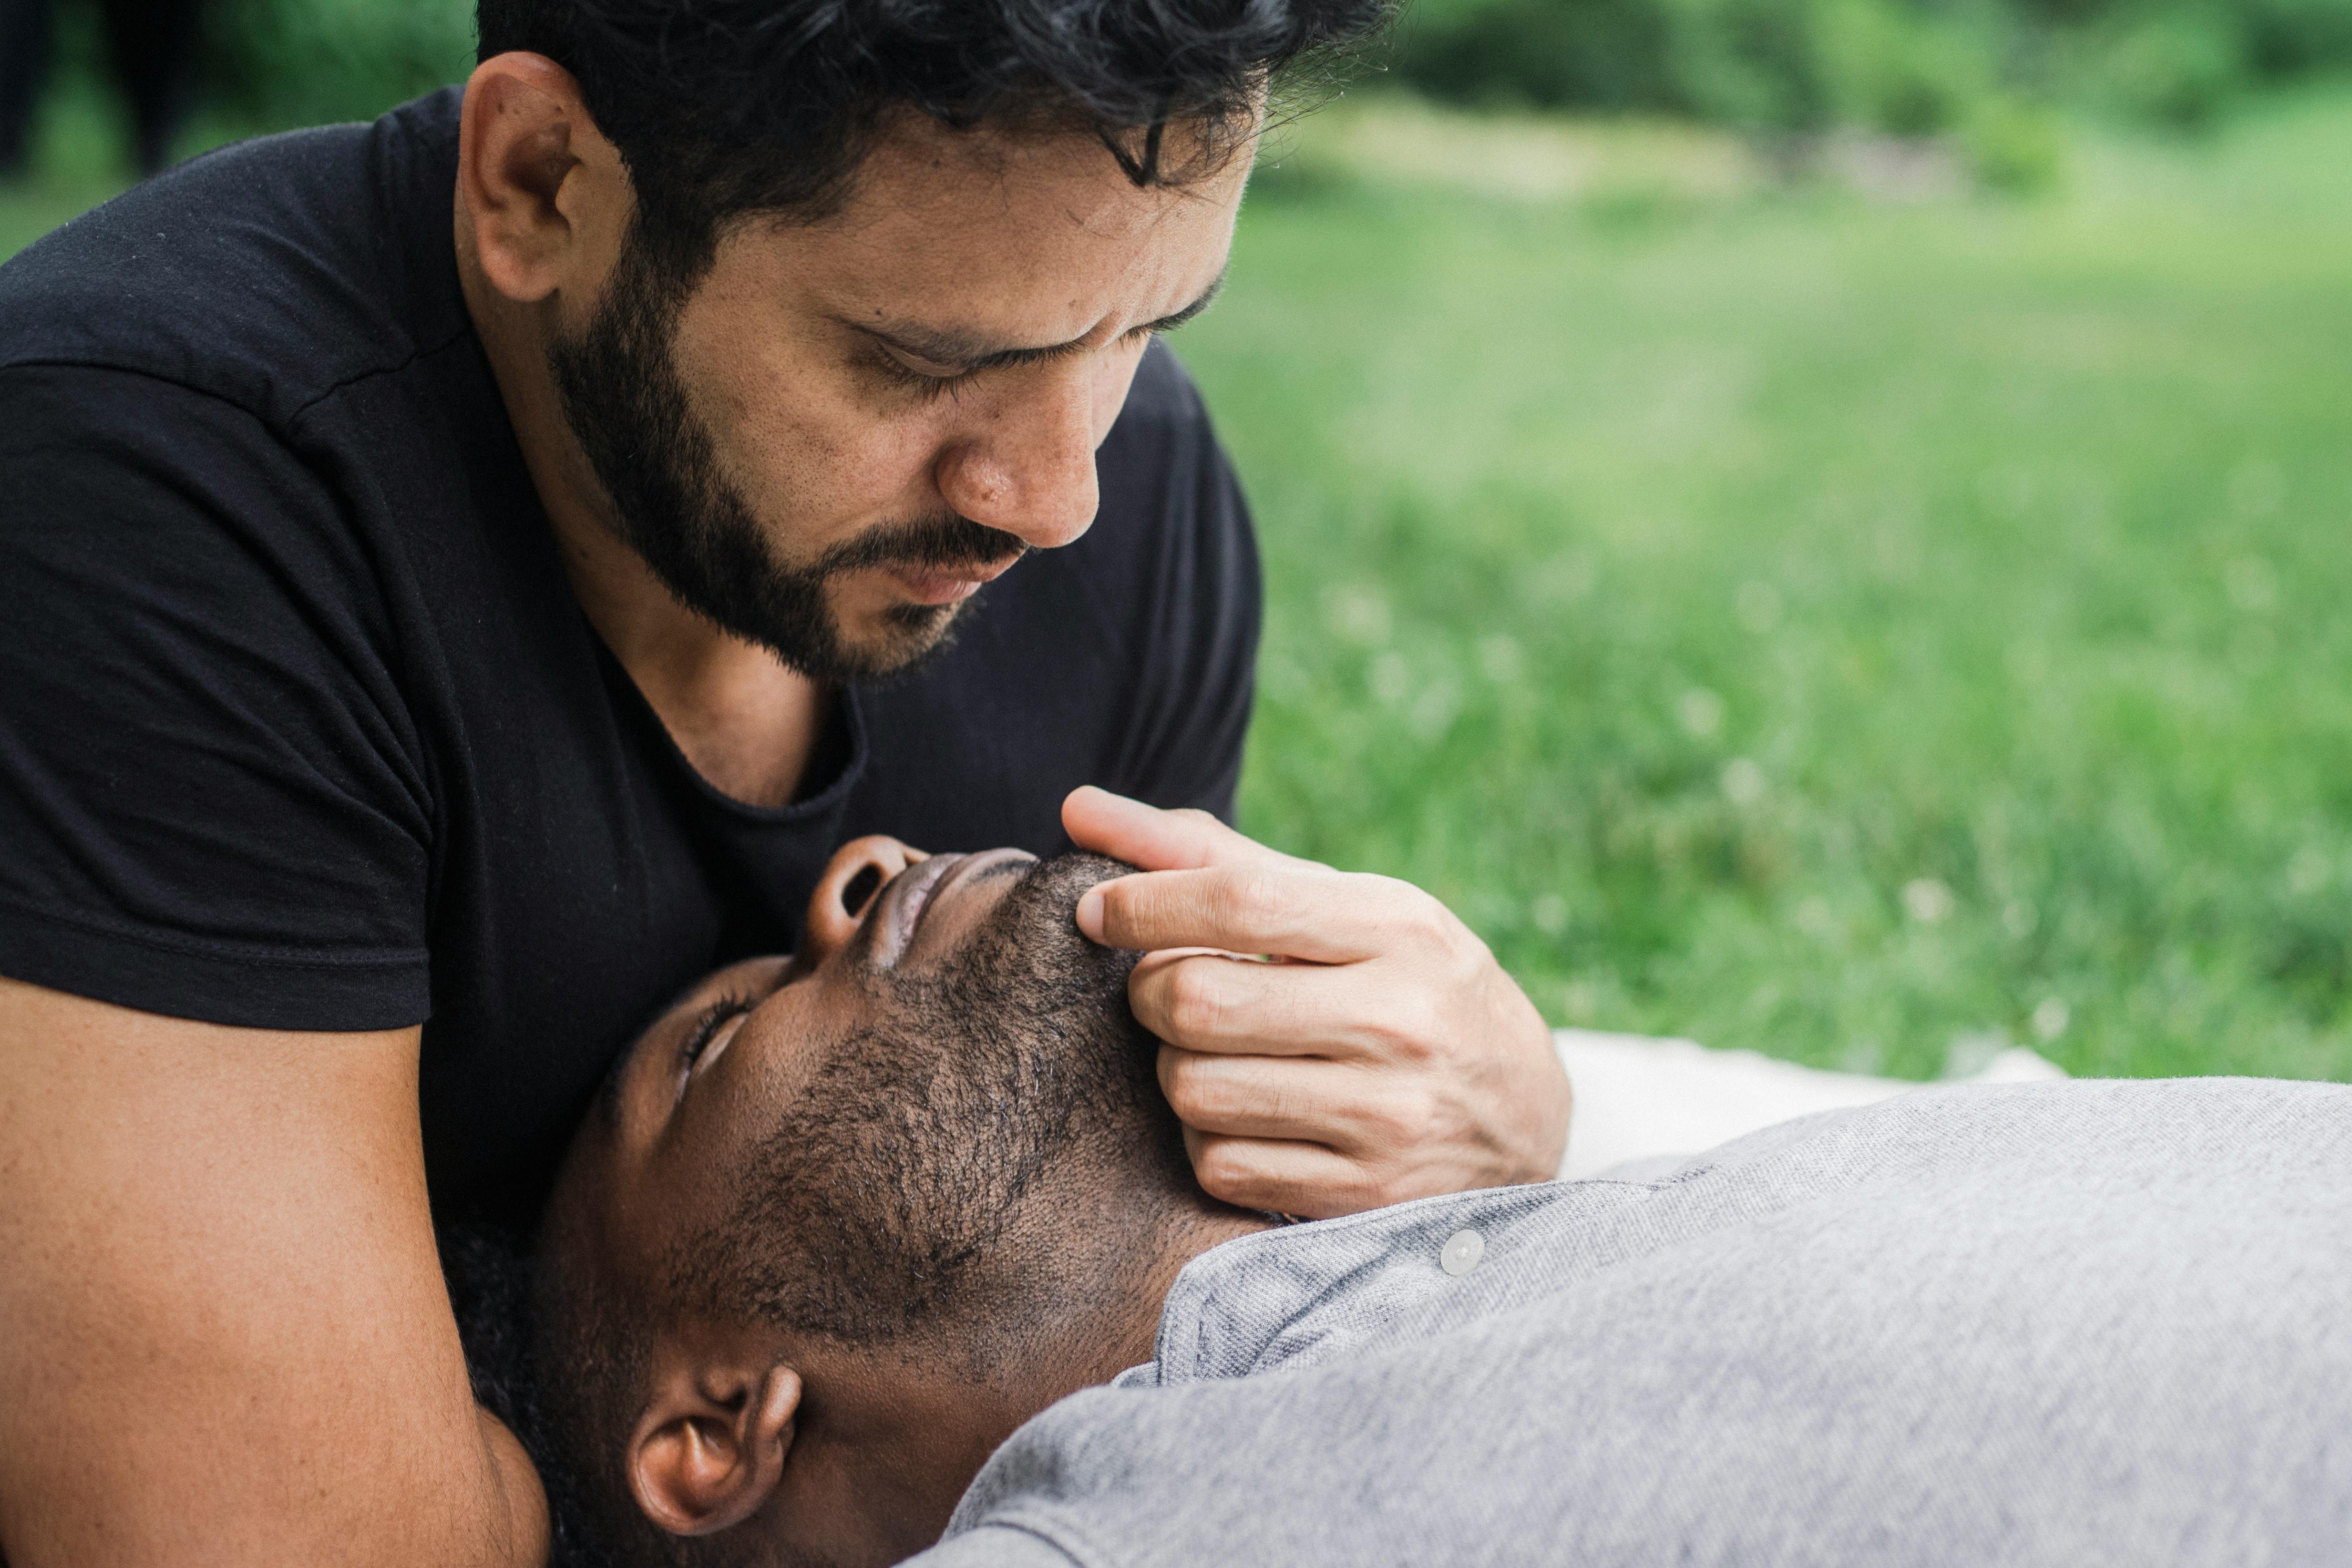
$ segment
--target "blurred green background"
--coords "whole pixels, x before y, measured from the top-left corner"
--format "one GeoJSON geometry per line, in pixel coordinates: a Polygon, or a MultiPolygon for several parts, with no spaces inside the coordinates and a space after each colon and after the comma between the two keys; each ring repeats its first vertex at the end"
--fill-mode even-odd
{"type": "MultiPolygon", "coordinates": [[[[1244,825],[1283,848],[1429,885],[1483,933],[1555,1021],[1681,1034],[1834,1066],[1927,1077],[2029,1042],[2075,1072],[2352,1075],[2352,0],[1423,0],[1367,83],[1274,138],[1244,215],[1231,287],[1180,341],[1259,507],[1272,598],[1244,825]]],[[[186,144],[375,110],[463,70],[471,49],[463,0],[235,0],[213,17],[206,104],[186,144]]],[[[113,108],[93,72],[92,31],[71,10],[34,167],[0,189],[0,255],[121,187],[113,108]]]]}

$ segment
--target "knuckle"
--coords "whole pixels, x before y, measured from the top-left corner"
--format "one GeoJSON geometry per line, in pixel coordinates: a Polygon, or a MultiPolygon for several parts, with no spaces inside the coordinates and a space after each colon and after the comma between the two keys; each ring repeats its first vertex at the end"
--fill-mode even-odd
{"type": "Polygon", "coordinates": [[[1223,1201],[1246,1207],[1265,1207],[1264,1197],[1266,1186],[1262,1172],[1248,1159],[1236,1141],[1223,1139],[1205,1139],[1195,1158],[1195,1178],[1205,1191],[1223,1201]]]}
{"type": "Polygon", "coordinates": [[[1469,933],[1444,904],[1433,895],[1423,893],[1414,902],[1408,918],[1409,929],[1416,939],[1452,957],[1458,956],[1462,938],[1469,933]]]}
{"type": "Polygon", "coordinates": [[[1444,905],[1432,894],[1410,882],[1383,875],[1365,873],[1352,879],[1362,883],[1362,895],[1368,906],[1380,908],[1400,939],[1423,941],[1442,939],[1450,915],[1444,905]]]}
{"type": "Polygon", "coordinates": [[[1233,1009],[1222,992],[1221,978],[1208,963],[1195,961],[1179,965],[1167,981],[1167,1017],[1173,1032],[1181,1038],[1200,1039],[1222,1038],[1231,1024],[1233,1009]]]}
{"type": "Polygon", "coordinates": [[[1158,1054],[1157,1075],[1164,1095],[1181,1117],[1195,1096],[1197,1082],[1196,1062],[1190,1053],[1163,1046],[1158,1054]]]}
{"type": "Polygon", "coordinates": [[[1456,983],[1465,988],[1480,986],[1500,972],[1491,950],[1482,939],[1466,927],[1460,927],[1446,950],[1450,965],[1456,983]]]}
{"type": "Polygon", "coordinates": [[[1380,1050],[1392,1062],[1413,1069],[1425,1069],[1445,1058],[1447,1010],[1432,990],[1418,988],[1386,1010],[1377,1027],[1380,1050]]]}
{"type": "Polygon", "coordinates": [[[1287,895],[1281,878],[1269,869],[1253,867],[1236,871],[1226,883],[1225,897],[1228,911],[1235,925],[1245,930],[1258,930],[1278,922],[1287,907],[1287,895]]]}
{"type": "Polygon", "coordinates": [[[1214,1070],[1219,1064],[1189,1056],[1171,1065],[1166,1091],[1171,1103],[1182,1119],[1192,1123],[1229,1119],[1243,1098],[1224,1074],[1214,1070]]]}
{"type": "Polygon", "coordinates": [[[1379,1154],[1391,1157],[1421,1147],[1428,1141],[1435,1118],[1427,1098],[1420,1094],[1391,1092],[1366,1106],[1360,1113],[1362,1133],[1369,1145],[1379,1154]]]}
{"type": "Polygon", "coordinates": [[[1169,1002],[1169,983],[1164,977],[1147,977],[1139,970],[1130,980],[1128,995],[1129,1007],[1137,1020],[1154,1037],[1165,1041],[1173,1031],[1169,1002]]]}

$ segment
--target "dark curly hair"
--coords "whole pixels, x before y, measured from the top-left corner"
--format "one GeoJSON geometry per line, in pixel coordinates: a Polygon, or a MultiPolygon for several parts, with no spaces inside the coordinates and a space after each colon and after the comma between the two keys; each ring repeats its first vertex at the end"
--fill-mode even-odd
{"type": "Polygon", "coordinates": [[[620,1311],[595,1278],[549,1267],[532,1234],[510,1226],[467,1220],[442,1228],[436,1237],[475,1400],[520,1441],[542,1482],[551,1531],[549,1568],[646,1568],[731,1563],[759,1544],[744,1538],[703,1542],[668,1537],[637,1514],[607,1454],[593,1468],[579,1427],[605,1436],[627,1429],[640,1397],[647,1344],[642,1312],[620,1311]]]}
{"type": "Polygon", "coordinates": [[[1382,30],[1395,0],[478,0],[480,57],[522,49],[550,57],[572,72],[598,126],[624,156],[638,197],[640,231],[675,274],[707,267],[719,224],[751,211],[819,219],[838,206],[884,113],[909,108],[950,126],[1066,124],[1096,134],[1137,185],[1180,182],[1219,163],[1247,139],[1267,90],[1286,80],[1316,78],[1382,30]],[[1174,168],[1162,160],[1161,129],[1173,121],[1199,128],[1189,156],[1174,168]]]}

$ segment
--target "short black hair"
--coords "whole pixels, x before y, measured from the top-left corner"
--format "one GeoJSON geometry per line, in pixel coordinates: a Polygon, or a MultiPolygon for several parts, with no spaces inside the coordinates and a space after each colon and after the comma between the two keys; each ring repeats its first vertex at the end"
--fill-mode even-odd
{"type": "Polygon", "coordinates": [[[700,1542],[670,1536],[643,1518],[627,1490],[614,1434],[628,1430],[642,1400],[651,1333],[642,1302],[622,1307],[604,1276],[575,1265],[529,1230],[468,1218],[440,1228],[436,1238],[475,1400],[520,1440],[540,1478],[551,1531],[549,1568],[636,1568],[655,1564],[728,1564],[758,1546],[743,1537],[700,1542]]]}
{"type": "Polygon", "coordinates": [[[1138,185],[1181,181],[1192,169],[1162,166],[1160,127],[1184,121],[1203,129],[1202,154],[1213,165],[1245,139],[1266,89],[1307,65],[1334,62],[1379,36],[1396,0],[477,0],[480,57],[518,50],[544,55],[572,72],[599,128],[621,152],[637,193],[640,230],[673,267],[699,274],[722,221],[748,211],[820,218],[837,206],[884,114],[908,108],[949,125],[1067,123],[1094,132],[1138,185]]]}
{"type": "MultiPolygon", "coordinates": [[[[643,1354],[641,1340],[598,1324],[582,1337],[606,1354],[601,1359],[583,1346],[553,1379],[539,1364],[548,1326],[536,1301],[538,1263],[532,1234],[513,1226],[469,1218],[457,1221],[436,1231],[440,1259],[475,1399],[520,1440],[541,1479],[551,1527],[550,1568],[619,1568],[604,1543],[608,1532],[591,1524],[593,1494],[576,1468],[545,1396],[551,1388],[559,1395],[553,1406],[566,1413],[584,1398],[604,1406],[621,1405],[641,1368],[610,1364],[611,1354],[643,1354]]],[[[659,1550],[660,1538],[647,1532],[640,1538],[659,1550]]]]}

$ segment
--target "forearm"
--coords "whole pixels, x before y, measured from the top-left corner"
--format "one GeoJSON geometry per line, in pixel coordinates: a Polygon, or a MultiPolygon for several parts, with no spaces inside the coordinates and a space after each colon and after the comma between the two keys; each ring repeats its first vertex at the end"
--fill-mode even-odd
{"type": "Polygon", "coordinates": [[[238,1030],[161,1019],[0,980],[0,1557],[13,1568],[139,1568],[153,1563],[539,1566],[547,1552],[546,1505],[520,1444],[476,1406],[433,1242],[415,1116],[416,1030],[327,1036],[238,1030]]]}
{"type": "Polygon", "coordinates": [[[289,1486],[270,1509],[236,1521],[220,1518],[220,1504],[246,1489],[228,1477],[225,1493],[206,1490],[197,1472],[183,1466],[173,1477],[83,1469],[66,1475],[17,1445],[19,1463],[0,1459],[0,1562],[16,1568],[170,1568],[194,1562],[367,1568],[414,1568],[417,1564],[461,1564],[467,1568],[546,1568],[550,1527],[541,1487],[519,1441],[485,1412],[478,1448],[472,1457],[453,1456],[445,1474],[415,1473],[406,1506],[373,1489],[364,1497],[336,1497],[289,1486]]]}
{"type": "Polygon", "coordinates": [[[483,1562],[491,1568],[544,1568],[550,1546],[550,1522],[543,1487],[521,1443],[507,1427],[488,1412],[477,1409],[494,1497],[489,1508],[491,1531],[483,1562]]]}

